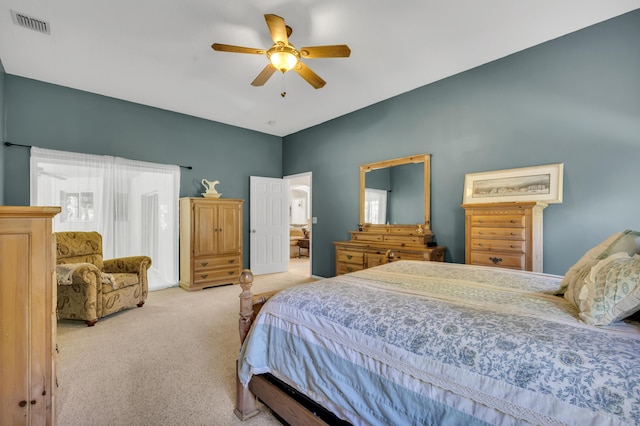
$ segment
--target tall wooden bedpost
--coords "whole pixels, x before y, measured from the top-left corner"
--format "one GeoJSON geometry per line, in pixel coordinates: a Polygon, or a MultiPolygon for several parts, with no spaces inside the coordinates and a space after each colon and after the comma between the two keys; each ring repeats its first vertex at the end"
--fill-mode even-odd
{"type": "Polygon", "coordinates": [[[240,308],[239,331],[241,344],[243,343],[252,323],[253,309],[253,295],[251,292],[252,283],[254,278],[252,273],[249,269],[245,269],[241,272],[239,280],[243,291],[240,295],[240,308]]]}
{"type": "MultiPolygon", "coordinates": [[[[239,331],[241,344],[243,343],[247,335],[251,325],[253,317],[253,296],[250,290],[253,282],[253,274],[248,268],[241,272],[239,280],[243,291],[240,295],[240,308],[239,331]]],[[[243,386],[238,377],[236,365],[236,407],[233,412],[242,420],[249,418],[259,413],[256,404],[256,397],[247,387],[243,386]]]]}

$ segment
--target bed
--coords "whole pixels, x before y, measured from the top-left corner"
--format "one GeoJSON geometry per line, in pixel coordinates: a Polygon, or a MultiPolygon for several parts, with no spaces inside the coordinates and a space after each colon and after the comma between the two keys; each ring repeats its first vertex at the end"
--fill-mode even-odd
{"type": "Polygon", "coordinates": [[[399,261],[257,297],[250,293],[250,272],[244,271],[241,317],[242,348],[238,360],[238,396],[236,412],[242,419],[255,413],[255,394],[291,424],[327,423],[440,425],[445,424],[538,424],[601,425],[640,424],[640,324],[629,316],[637,310],[628,299],[638,294],[628,283],[638,282],[640,263],[637,246],[623,254],[588,252],[565,277],[488,267],[431,262],[399,261]],[[625,283],[617,293],[618,311],[607,325],[597,305],[602,295],[593,289],[594,281],[613,279],[613,274],[625,283]],[[591,290],[590,308],[559,293],[585,296],[591,290]],[[265,304],[253,320],[253,307],[265,304]],[[627,275],[619,273],[622,264],[627,275]],[[589,289],[580,291],[574,285],[589,289]]]}

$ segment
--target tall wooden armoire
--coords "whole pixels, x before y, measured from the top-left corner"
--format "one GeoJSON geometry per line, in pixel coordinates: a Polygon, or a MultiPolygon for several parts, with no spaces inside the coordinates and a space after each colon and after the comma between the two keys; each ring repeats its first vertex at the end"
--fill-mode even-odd
{"type": "Polygon", "coordinates": [[[58,207],[22,207],[0,206],[0,425],[55,425],[55,364],[56,314],[55,241],[52,229],[52,218],[62,210],[58,207]]]}
{"type": "Polygon", "coordinates": [[[243,200],[237,199],[181,198],[180,206],[180,288],[191,291],[229,283],[238,284],[243,261],[242,240],[242,210],[243,200]]]}

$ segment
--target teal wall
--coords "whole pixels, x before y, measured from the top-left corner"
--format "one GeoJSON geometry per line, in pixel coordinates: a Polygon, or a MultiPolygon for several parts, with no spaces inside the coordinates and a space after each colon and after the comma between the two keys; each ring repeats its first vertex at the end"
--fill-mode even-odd
{"type": "MultiPolygon", "coordinates": [[[[240,198],[246,200],[244,208],[244,229],[248,229],[249,176],[282,177],[282,138],[98,95],[7,74],[5,78],[6,120],[6,139],[14,143],[89,154],[110,155],[151,162],[192,166],[193,170],[181,169],[181,181],[180,196],[199,196],[203,189],[200,181],[205,178],[222,182],[215,188],[227,198],[240,198]]],[[[29,149],[17,147],[4,148],[4,203],[8,205],[29,205],[29,149]]],[[[244,265],[248,266],[249,251],[245,250],[244,265]]],[[[244,246],[249,248],[248,233],[244,234],[244,246]]]]}
{"type": "Polygon", "coordinates": [[[464,174],[562,162],[564,166],[564,203],[549,206],[544,212],[544,271],[561,275],[587,250],[614,232],[627,228],[640,229],[640,200],[637,187],[640,156],[640,9],[630,13],[426,86],[284,138],[283,157],[283,175],[312,171],[313,213],[318,222],[313,228],[313,273],[322,276],[334,276],[335,264],[333,241],[349,239],[348,230],[356,229],[359,215],[359,164],[421,153],[432,153],[432,228],[438,243],[448,247],[447,261],[464,263],[464,212],[461,206],[464,174]]]}
{"type": "MultiPolygon", "coordinates": [[[[0,133],[10,142],[68,151],[113,155],[140,160],[193,166],[193,170],[182,170],[181,196],[198,196],[202,177],[222,180],[218,188],[226,197],[249,198],[249,175],[276,177],[311,171],[313,175],[313,216],[319,219],[313,230],[313,274],[332,277],[335,269],[333,241],[346,239],[358,222],[359,164],[421,153],[432,153],[432,228],[439,243],[448,247],[447,260],[464,263],[464,213],[460,206],[465,173],[564,162],[564,203],[549,206],[544,213],[544,271],[561,275],[587,250],[614,232],[628,228],[640,229],[637,171],[640,158],[640,22],[640,11],[636,11],[429,85],[284,138],[280,138],[162,110],[5,74],[0,63],[0,114],[5,108],[6,118],[0,125],[0,133]]],[[[0,205],[27,205],[29,201],[29,149],[1,147],[0,152],[0,190],[0,205]]],[[[248,207],[245,203],[244,230],[248,229],[248,207]]],[[[245,267],[248,263],[248,250],[245,250],[245,267]]],[[[248,248],[248,233],[243,244],[248,248]]]]}
{"type": "Polygon", "coordinates": [[[4,156],[5,126],[5,78],[6,74],[1,60],[0,58],[0,143],[3,143],[0,147],[0,205],[3,205],[4,203],[4,156]]]}

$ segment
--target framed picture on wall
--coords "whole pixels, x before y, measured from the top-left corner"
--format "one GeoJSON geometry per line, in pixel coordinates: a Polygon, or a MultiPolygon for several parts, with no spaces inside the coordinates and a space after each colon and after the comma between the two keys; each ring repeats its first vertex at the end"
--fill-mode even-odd
{"type": "Polygon", "coordinates": [[[563,192],[563,163],[512,169],[466,174],[464,186],[463,204],[514,202],[530,202],[561,203],[563,192]]]}

